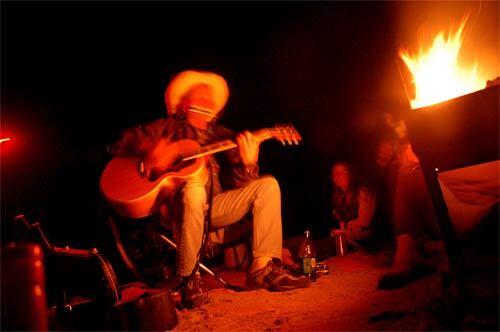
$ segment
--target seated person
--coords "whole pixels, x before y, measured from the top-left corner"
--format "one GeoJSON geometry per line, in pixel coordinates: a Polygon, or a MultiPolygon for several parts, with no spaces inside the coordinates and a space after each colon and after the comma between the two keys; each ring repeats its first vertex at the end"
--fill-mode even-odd
{"type": "Polygon", "coordinates": [[[174,77],[165,92],[165,100],[169,117],[159,119],[148,124],[127,130],[120,141],[112,147],[115,156],[136,156],[143,160],[147,171],[153,169],[155,158],[161,159],[166,150],[156,154],[151,154],[163,146],[168,149],[167,143],[183,139],[196,140],[201,146],[226,139],[234,139],[239,147],[228,151],[224,154],[207,156],[206,177],[195,176],[189,178],[167,198],[167,206],[174,216],[174,233],[178,248],[177,259],[177,273],[182,279],[183,288],[181,292],[183,305],[189,309],[203,304],[209,299],[197,273],[197,261],[200,256],[206,237],[205,225],[206,215],[210,213],[211,224],[210,237],[214,242],[223,242],[228,239],[224,231],[229,225],[234,225],[251,211],[252,217],[252,245],[253,261],[248,270],[247,282],[254,287],[276,291],[280,291],[309,286],[307,277],[295,277],[284,271],[275,261],[281,258],[282,248],[281,194],[278,182],[272,176],[259,176],[258,158],[260,141],[248,131],[237,135],[217,123],[230,93],[226,83],[222,77],[213,73],[193,71],[185,71],[174,77]]]}
{"type": "MultiPolygon", "coordinates": [[[[374,190],[366,186],[362,185],[352,166],[345,162],[338,162],[333,165],[331,172],[331,179],[333,187],[332,203],[333,207],[333,217],[338,222],[341,229],[345,229],[347,238],[354,241],[363,241],[368,239],[372,235],[373,231],[372,222],[375,210],[376,202],[376,196],[374,190]]],[[[332,228],[330,235],[334,236],[335,229],[332,228]]]]}
{"type": "Polygon", "coordinates": [[[382,142],[379,146],[376,161],[379,166],[388,168],[394,178],[394,183],[391,214],[396,245],[396,249],[392,265],[383,272],[378,285],[378,289],[389,289],[401,287],[421,276],[431,272],[435,269],[430,258],[434,255],[442,253],[443,245],[439,238],[439,234],[431,200],[423,176],[418,159],[415,155],[408,140],[406,128],[402,119],[389,113],[385,113],[384,118],[387,125],[394,135],[391,142],[382,142]]]}
{"type": "MultiPolygon", "coordinates": [[[[377,165],[391,169],[395,180],[392,214],[396,244],[396,251],[392,265],[384,271],[377,286],[381,289],[399,288],[421,276],[433,271],[438,267],[447,269],[444,257],[444,245],[441,239],[432,203],[423,175],[418,158],[414,153],[408,139],[406,127],[402,119],[396,115],[388,113],[384,114],[386,124],[394,133],[393,141],[380,143],[377,158],[377,165]]],[[[439,174],[439,180],[444,198],[456,233],[461,236],[473,229],[482,219],[499,201],[499,161],[487,163],[450,171],[439,174]]]]}

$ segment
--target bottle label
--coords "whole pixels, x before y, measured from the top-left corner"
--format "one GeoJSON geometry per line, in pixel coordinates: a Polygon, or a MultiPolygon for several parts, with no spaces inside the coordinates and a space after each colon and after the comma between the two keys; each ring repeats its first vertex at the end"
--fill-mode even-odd
{"type": "MultiPolygon", "coordinates": [[[[315,260],[308,257],[304,257],[302,260],[303,273],[306,274],[311,274],[312,272],[312,260],[315,260]]],[[[314,263],[315,265],[315,262],[314,263]]]]}
{"type": "Polygon", "coordinates": [[[310,258],[310,263],[312,272],[316,267],[316,258],[312,257],[314,258],[310,258]]]}

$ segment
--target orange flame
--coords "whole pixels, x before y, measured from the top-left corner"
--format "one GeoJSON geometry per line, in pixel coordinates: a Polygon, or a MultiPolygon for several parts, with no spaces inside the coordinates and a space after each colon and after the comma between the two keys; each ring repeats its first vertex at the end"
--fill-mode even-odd
{"type": "Polygon", "coordinates": [[[431,47],[425,51],[420,50],[418,55],[410,55],[408,51],[401,49],[399,55],[405,63],[412,74],[415,87],[415,99],[411,100],[411,107],[414,109],[430,105],[461,96],[484,88],[486,84],[486,79],[479,77],[476,63],[470,68],[464,68],[463,64],[457,63],[463,40],[462,33],[467,19],[464,19],[459,28],[454,34],[449,34],[447,39],[445,39],[444,33],[440,32],[435,38],[431,47]]]}

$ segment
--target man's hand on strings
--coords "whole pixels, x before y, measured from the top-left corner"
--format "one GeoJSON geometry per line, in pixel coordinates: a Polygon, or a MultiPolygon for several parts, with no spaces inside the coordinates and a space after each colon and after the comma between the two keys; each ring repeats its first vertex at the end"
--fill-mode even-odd
{"type": "Polygon", "coordinates": [[[239,150],[239,154],[244,165],[247,166],[253,166],[257,164],[258,160],[259,153],[260,141],[248,131],[244,131],[244,132],[237,135],[236,140],[239,150]]]}

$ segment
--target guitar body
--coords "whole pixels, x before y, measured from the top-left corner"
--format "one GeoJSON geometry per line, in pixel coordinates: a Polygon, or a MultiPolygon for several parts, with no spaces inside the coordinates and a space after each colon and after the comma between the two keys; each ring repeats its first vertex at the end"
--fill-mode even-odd
{"type": "Polygon", "coordinates": [[[148,163],[151,167],[153,175],[148,177],[142,176],[139,172],[138,167],[139,159],[133,158],[115,157],[106,165],[100,180],[100,188],[106,200],[119,216],[129,218],[142,218],[150,215],[157,211],[168,195],[181,184],[194,177],[199,177],[203,180],[207,178],[208,173],[205,167],[205,158],[198,158],[187,161],[181,161],[182,156],[200,148],[199,144],[193,140],[181,140],[172,143],[165,141],[159,143],[148,157],[148,163]]]}

